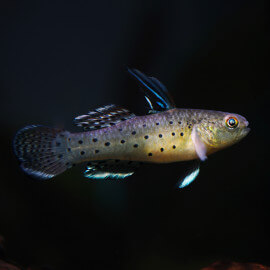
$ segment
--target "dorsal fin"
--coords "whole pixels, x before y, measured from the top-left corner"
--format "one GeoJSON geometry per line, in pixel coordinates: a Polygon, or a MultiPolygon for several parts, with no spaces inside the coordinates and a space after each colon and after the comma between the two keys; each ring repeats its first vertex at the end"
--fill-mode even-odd
{"type": "Polygon", "coordinates": [[[87,167],[84,173],[84,176],[91,179],[109,179],[107,178],[116,179],[122,179],[132,175],[139,166],[140,164],[141,163],[132,161],[110,160],[105,160],[103,161],[93,161],[87,164],[87,167]]]}
{"type": "Polygon", "coordinates": [[[84,115],[77,116],[74,120],[74,124],[77,126],[82,127],[86,131],[98,129],[112,126],[122,121],[135,117],[135,114],[134,114],[123,108],[112,104],[113,105],[109,105],[102,107],[100,107],[92,111],[88,112],[88,114],[84,115]]]}
{"type": "Polygon", "coordinates": [[[146,99],[149,105],[150,109],[150,113],[157,111],[163,111],[175,108],[175,104],[166,87],[157,79],[153,77],[148,77],[137,69],[128,69],[128,72],[136,79],[144,93],[146,99]]]}

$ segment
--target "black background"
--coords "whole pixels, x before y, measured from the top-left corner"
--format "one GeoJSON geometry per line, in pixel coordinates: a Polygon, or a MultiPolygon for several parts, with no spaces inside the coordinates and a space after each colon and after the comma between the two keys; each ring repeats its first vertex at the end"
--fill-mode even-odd
{"type": "Polygon", "coordinates": [[[1,140],[0,223],[0,234],[5,237],[7,252],[13,259],[23,265],[49,265],[57,269],[199,269],[216,260],[223,259],[270,264],[269,246],[269,161],[269,31],[266,2],[237,0],[233,1],[157,1],[24,1],[2,0],[0,8],[1,37],[0,44],[1,99],[0,104],[1,140]],[[141,93],[125,71],[126,64],[158,78],[168,87],[178,107],[220,110],[238,113],[245,116],[250,122],[251,132],[243,141],[232,147],[213,155],[203,164],[199,178],[190,186],[182,190],[175,189],[175,184],[189,163],[180,163],[158,166],[147,166],[125,181],[89,181],[82,176],[83,166],[74,168],[48,182],[37,182],[31,180],[21,172],[12,151],[12,138],[18,129],[30,124],[41,124],[60,127],[73,131],[80,131],[72,126],[72,118],[99,106],[113,103],[124,106],[139,114],[144,114],[146,104],[141,93]]]}

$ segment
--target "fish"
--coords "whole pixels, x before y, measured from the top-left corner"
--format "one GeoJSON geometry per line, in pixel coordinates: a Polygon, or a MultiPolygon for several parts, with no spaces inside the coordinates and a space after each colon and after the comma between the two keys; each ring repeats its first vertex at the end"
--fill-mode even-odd
{"type": "Polygon", "coordinates": [[[164,84],[154,77],[149,77],[138,70],[128,68],[128,73],[135,80],[146,99],[149,109],[147,114],[139,116],[120,106],[114,105],[108,105],[92,110],[85,114],[75,117],[74,124],[83,131],[74,133],[66,130],[39,125],[30,125],[19,130],[14,137],[13,146],[15,154],[20,163],[21,169],[27,174],[37,179],[46,180],[54,177],[64,172],[75,164],[87,162],[84,176],[90,179],[123,179],[132,175],[144,163],[168,163],[184,161],[195,161],[194,166],[187,175],[178,181],[178,187],[183,188],[195,180],[199,173],[201,161],[205,161],[208,155],[237,143],[249,133],[248,121],[239,114],[210,110],[177,108],[173,99],[164,84]]]}

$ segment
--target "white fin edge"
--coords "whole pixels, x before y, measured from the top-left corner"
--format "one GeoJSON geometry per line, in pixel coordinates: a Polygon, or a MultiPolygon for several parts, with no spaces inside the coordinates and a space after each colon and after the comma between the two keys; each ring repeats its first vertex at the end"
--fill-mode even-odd
{"type": "Polygon", "coordinates": [[[88,170],[86,170],[84,174],[85,177],[91,179],[123,179],[130,176],[134,174],[134,172],[126,173],[114,173],[98,171],[96,172],[88,172],[88,170]]]}
{"type": "Polygon", "coordinates": [[[199,173],[200,169],[198,166],[196,169],[189,174],[182,180],[181,180],[179,185],[178,188],[183,188],[187,186],[195,180],[199,173]]]}
{"type": "Polygon", "coordinates": [[[21,167],[23,171],[30,175],[40,179],[48,179],[52,178],[56,176],[55,174],[50,174],[40,171],[32,170],[34,169],[24,167],[22,163],[21,167]]]}

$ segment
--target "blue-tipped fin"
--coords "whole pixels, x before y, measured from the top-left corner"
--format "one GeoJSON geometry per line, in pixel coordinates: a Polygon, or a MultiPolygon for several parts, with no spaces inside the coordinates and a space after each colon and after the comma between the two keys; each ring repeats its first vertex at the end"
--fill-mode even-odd
{"type": "Polygon", "coordinates": [[[159,111],[163,111],[175,108],[175,104],[166,87],[157,79],[153,77],[149,77],[144,74],[138,70],[136,69],[127,69],[130,75],[134,77],[139,84],[142,90],[149,105],[150,109],[150,113],[158,112],[159,111]]]}
{"type": "Polygon", "coordinates": [[[191,169],[178,181],[177,186],[179,188],[183,188],[191,184],[197,177],[199,173],[200,169],[200,162],[198,161],[196,161],[191,169]]]}
{"type": "Polygon", "coordinates": [[[135,170],[138,168],[140,163],[131,161],[109,160],[105,160],[103,161],[94,161],[87,164],[87,167],[84,173],[84,176],[90,179],[123,179],[130,176],[134,174],[135,170]]]}

